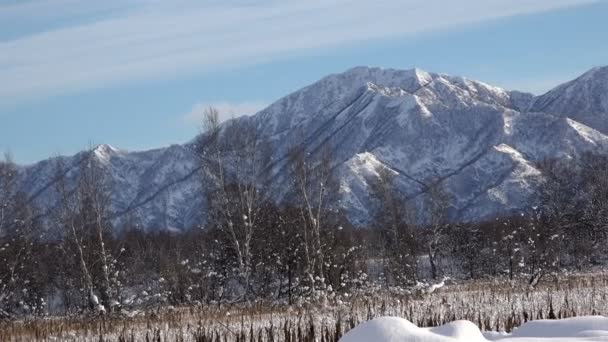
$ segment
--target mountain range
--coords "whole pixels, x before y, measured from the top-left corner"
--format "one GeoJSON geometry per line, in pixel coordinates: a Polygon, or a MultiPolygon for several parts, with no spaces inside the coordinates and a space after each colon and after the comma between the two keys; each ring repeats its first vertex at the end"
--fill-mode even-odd
{"type": "MultiPolygon", "coordinates": [[[[345,72],[328,76],[277,101],[254,115],[236,118],[256,127],[274,146],[272,160],[276,161],[277,180],[286,179],[281,163],[287,163],[288,147],[300,142],[310,155],[327,147],[332,153],[340,186],[340,205],[354,224],[365,225],[371,219],[370,184],[378,175],[377,168],[389,168],[395,175],[395,185],[406,194],[412,208],[422,208],[429,185],[439,182],[452,199],[449,215],[452,220],[473,221],[523,210],[535,204],[535,194],[544,174],[535,166],[542,160],[577,156],[585,152],[608,153],[608,67],[596,68],[539,96],[523,92],[506,90],[467,78],[428,72],[419,69],[403,70],[356,67],[345,72]]],[[[106,145],[97,146],[92,152],[107,171],[113,191],[112,217],[118,222],[134,218],[145,230],[183,230],[195,226],[204,214],[195,143],[189,143],[146,151],[129,152],[106,145]]],[[[39,207],[51,207],[56,198],[53,188],[56,158],[60,158],[68,168],[67,179],[78,177],[85,151],[72,156],[53,158],[20,168],[20,186],[39,207]]]]}

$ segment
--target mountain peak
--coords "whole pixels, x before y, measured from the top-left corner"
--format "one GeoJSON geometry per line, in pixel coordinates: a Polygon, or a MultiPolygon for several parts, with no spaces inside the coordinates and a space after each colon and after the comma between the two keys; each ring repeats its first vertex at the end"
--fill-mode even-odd
{"type": "Polygon", "coordinates": [[[431,75],[426,71],[417,67],[413,67],[409,69],[400,69],[388,68],[369,66],[364,66],[360,65],[351,68],[345,71],[344,74],[358,74],[365,75],[392,74],[400,74],[414,77],[423,78],[427,78],[431,75]]]}
{"type": "Polygon", "coordinates": [[[97,145],[94,149],[95,152],[103,153],[107,153],[118,152],[120,151],[116,148],[108,144],[99,144],[101,145],[97,145]]]}
{"type": "Polygon", "coordinates": [[[415,68],[403,70],[396,69],[364,66],[357,66],[346,71],[340,74],[332,75],[334,78],[343,79],[356,83],[357,86],[364,86],[369,82],[381,87],[394,88],[400,88],[410,93],[413,93],[433,80],[434,74],[429,73],[419,68],[415,68]]]}
{"type": "Polygon", "coordinates": [[[428,83],[432,81],[433,78],[430,73],[422,69],[415,67],[409,71],[412,71],[416,78],[417,78],[421,81],[428,83]]]}
{"type": "Polygon", "coordinates": [[[541,96],[537,97],[531,107],[531,111],[541,112],[545,112],[571,118],[604,133],[608,133],[608,66],[602,66],[593,68],[576,78],[558,86],[541,96]]]}
{"type": "MultiPolygon", "coordinates": [[[[442,185],[453,197],[453,209],[449,215],[456,220],[472,221],[529,207],[542,173],[533,167],[537,161],[577,155],[589,151],[608,153],[608,136],[599,132],[601,127],[608,129],[608,111],[596,113],[608,106],[608,67],[597,67],[541,97],[502,89],[467,78],[427,72],[418,68],[401,70],[366,67],[357,67],[324,78],[280,99],[254,116],[237,118],[260,129],[271,145],[272,154],[275,201],[287,198],[285,183],[289,181],[288,148],[300,143],[313,158],[326,147],[332,152],[341,189],[341,204],[355,224],[365,224],[373,206],[369,191],[378,167],[389,169],[395,176],[395,187],[407,195],[414,212],[424,213],[426,182],[430,179],[442,179],[442,185]],[[540,110],[530,111],[536,105],[540,110]]],[[[199,162],[190,145],[178,145],[151,151],[128,152],[103,144],[85,152],[107,169],[110,180],[117,190],[112,211],[118,221],[132,214],[150,229],[183,229],[197,225],[205,203],[200,194],[199,162]]],[[[48,175],[54,174],[53,163],[43,162],[23,169],[25,188],[39,201],[55,201],[55,194],[48,185],[48,175]]],[[[69,165],[77,165],[86,155],[80,152],[69,165]]]]}
{"type": "Polygon", "coordinates": [[[92,151],[95,157],[101,161],[106,162],[113,156],[114,156],[120,152],[121,151],[111,145],[105,144],[101,144],[96,147],[92,151]]]}
{"type": "Polygon", "coordinates": [[[608,84],[608,66],[599,66],[591,69],[586,72],[577,78],[565,84],[565,85],[572,86],[578,84],[586,84],[587,87],[592,86],[596,84],[604,84],[604,85],[608,84]]]}

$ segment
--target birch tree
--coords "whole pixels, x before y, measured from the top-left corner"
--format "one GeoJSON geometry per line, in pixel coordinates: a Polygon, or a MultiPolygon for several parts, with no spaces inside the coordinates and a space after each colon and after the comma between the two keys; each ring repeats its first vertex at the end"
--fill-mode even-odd
{"type": "Polygon", "coordinates": [[[441,181],[431,181],[427,189],[427,194],[425,202],[426,212],[428,216],[428,225],[425,233],[424,239],[426,251],[428,256],[431,269],[431,275],[434,280],[438,275],[438,255],[444,248],[444,241],[446,236],[446,232],[449,228],[448,213],[451,204],[449,195],[442,186],[441,181]]]}
{"type": "Polygon", "coordinates": [[[107,249],[105,240],[110,229],[108,221],[108,212],[110,203],[109,190],[104,172],[94,157],[94,151],[88,150],[79,161],[80,173],[76,179],[67,179],[71,171],[67,168],[62,159],[56,159],[56,180],[55,185],[58,198],[58,205],[56,209],[56,224],[73,250],[81,275],[82,288],[87,300],[88,307],[92,310],[103,312],[115,304],[112,295],[110,280],[111,257],[107,249]],[[101,300],[97,297],[96,292],[101,295],[101,300]],[[75,187],[69,184],[76,182],[75,187]]]}
{"type": "Polygon", "coordinates": [[[410,283],[416,281],[417,277],[417,242],[414,228],[411,224],[411,214],[408,210],[405,197],[396,187],[394,183],[395,175],[393,171],[385,167],[380,167],[376,169],[378,176],[375,181],[371,183],[371,195],[376,200],[375,228],[381,236],[384,246],[384,257],[387,270],[395,281],[402,283],[410,283]]]}
{"type": "Polygon", "coordinates": [[[7,228],[10,223],[10,217],[12,202],[11,204],[16,189],[17,169],[11,158],[10,154],[6,153],[4,161],[0,161],[0,238],[6,233],[7,228]]]}
{"type": "Polygon", "coordinates": [[[261,130],[248,120],[234,119],[220,126],[218,111],[210,106],[204,113],[203,127],[204,131],[199,140],[198,146],[204,183],[203,187],[208,195],[208,222],[222,232],[229,248],[233,251],[236,268],[236,277],[243,291],[239,299],[247,299],[251,292],[252,246],[254,235],[258,232],[261,216],[262,204],[267,200],[267,189],[265,185],[268,179],[267,167],[271,154],[270,144],[261,134],[261,130]]]}
{"type": "Polygon", "coordinates": [[[299,210],[301,219],[304,250],[306,262],[306,268],[305,272],[313,292],[318,289],[322,289],[326,286],[325,271],[325,247],[322,240],[322,230],[326,228],[327,224],[326,220],[331,208],[332,197],[337,195],[338,190],[333,168],[333,160],[331,152],[327,145],[314,155],[309,155],[304,145],[300,144],[291,148],[289,152],[289,161],[291,168],[291,178],[296,206],[299,210]]]}
{"type": "Polygon", "coordinates": [[[99,265],[96,269],[99,278],[97,287],[101,296],[101,304],[110,309],[114,304],[112,293],[110,278],[110,274],[112,262],[112,258],[106,245],[107,235],[111,234],[111,228],[109,222],[110,198],[110,191],[107,178],[105,172],[102,167],[94,156],[94,152],[88,152],[87,160],[83,166],[78,184],[79,209],[83,227],[85,232],[93,235],[93,256],[95,265],[99,265]]]}

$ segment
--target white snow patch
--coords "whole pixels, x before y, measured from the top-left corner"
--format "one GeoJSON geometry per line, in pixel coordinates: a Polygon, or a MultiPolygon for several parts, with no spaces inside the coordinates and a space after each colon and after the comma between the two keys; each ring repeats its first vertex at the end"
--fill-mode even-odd
{"type": "Polygon", "coordinates": [[[383,163],[378,160],[375,155],[369,152],[358,153],[353,159],[349,160],[349,167],[352,171],[352,172],[360,181],[365,182],[366,177],[379,177],[378,172],[379,168],[385,167],[383,163]]]}
{"type": "Polygon", "coordinates": [[[121,151],[111,145],[103,144],[98,146],[93,150],[94,155],[96,156],[98,160],[104,163],[108,163],[112,156],[117,154],[121,151]]]}
{"type": "Polygon", "coordinates": [[[513,130],[514,122],[518,113],[513,111],[506,111],[503,116],[503,120],[504,124],[503,125],[503,129],[506,135],[510,135],[509,136],[513,134],[513,130]]]}
{"type": "Polygon", "coordinates": [[[419,328],[410,322],[404,319],[395,317],[382,317],[361,324],[350,331],[339,340],[342,342],[436,342],[464,341],[469,342],[486,341],[480,331],[473,323],[466,321],[456,321],[440,327],[429,329],[423,328],[419,328]]]}
{"type": "Polygon", "coordinates": [[[427,72],[423,70],[418,68],[413,68],[413,72],[423,87],[429,84],[433,79],[431,75],[427,72]]]}
{"type": "Polygon", "coordinates": [[[371,82],[367,82],[367,89],[370,91],[378,93],[384,96],[391,97],[397,97],[409,95],[409,93],[402,89],[398,87],[389,87],[387,86],[377,85],[371,82]]]}
{"type": "Polygon", "coordinates": [[[608,318],[600,316],[589,316],[585,317],[578,317],[561,320],[541,320],[529,322],[514,330],[512,337],[517,338],[573,338],[602,337],[601,339],[584,339],[591,341],[608,341],[608,318]]]}
{"type": "Polygon", "coordinates": [[[433,115],[432,113],[420,99],[418,96],[414,96],[416,104],[420,109],[421,115],[422,113],[422,117],[426,118],[430,118],[434,116],[433,115]]]}
{"type": "Polygon", "coordinates": [[[540,176],[541,172],[533,166],[530,163],[520,152],[509,145],[502,143],[494,148],[498,151],[504,153],[510,156],[513,161],[517,162],[517,166],[513,173],[518,179],[524,179],[528,177],[533,177],[540,176]]]}
{"type": "Polygon", "coordinates": [[[593,129],[574,120],[567,118],[566,120],[569,126],[573,128],[586,142],[594,146],[597,145],[597,141],[605,140],[605,136],[593,129]]]}
{"type": "Polygon", "coordinates": [[[529,322],[516,329],[512,334],[500,333],[482,333],[474,323],[467,321],[455,321],[436,328],[419,328],[405,319],[394,317],[382,317],[360,324],[339,340],[343,342],[472,342],[500,341],[507,342],[529,342],[541,340],[545,342],[608,341],[608,318],[597,316],[589,316],[558,320],[542,320],[529,322]]]}

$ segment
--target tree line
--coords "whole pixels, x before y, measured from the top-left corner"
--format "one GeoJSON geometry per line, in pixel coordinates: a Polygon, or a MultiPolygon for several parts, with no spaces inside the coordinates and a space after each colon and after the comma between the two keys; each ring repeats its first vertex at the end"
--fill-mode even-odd
{"type": "Polygon", "coordinates": [[[307,150],[302,143],[289,146],[283,165],[273,159],[273,145],[251,121],[236,119],[220,126],[217,111],[211,108],[205,112],[204,131],[196,142],[204,202],[201,225],[178,234],[169,232],[145,232],[135,217],[129,217],[116,228],[111,218],[112,190],[106,170],[90,151],[83,156],[77,175],[56,158],[53,187],[57,200],[46,208],[37,208],[19,187],[19,168],[7,157],[0,165],[0,318],[40,315],[93,312],[102,314],[163,306],[191,304],[212,305],[227,303],[266,301],[270,303],[298,304],[347,296],[355,292],[408,287],[437,278],[527,277],[532,287],[546,274],[565,269],[582,269],[605,262],[608,235],[608,157],[589,153],[577,158],[546,161],[537,164],[544,176],[537,194],[537,205],[528,210],[474,223],[454,223],[447,216],[453,201],[439,179],[425,181],[424,223],[414,218],[420,216],[395,184],[396,174],[388,168],[378,167],[376,179],[370,183],[373,216],[369,227],[353,227],[337,204],[340,189],[330,149],[307,150]],[[286,177],[278,179],[276,168],[287,168],[286,177]],[[278,193],[282,199],[280,204],[275,201],[278,193]]]}

